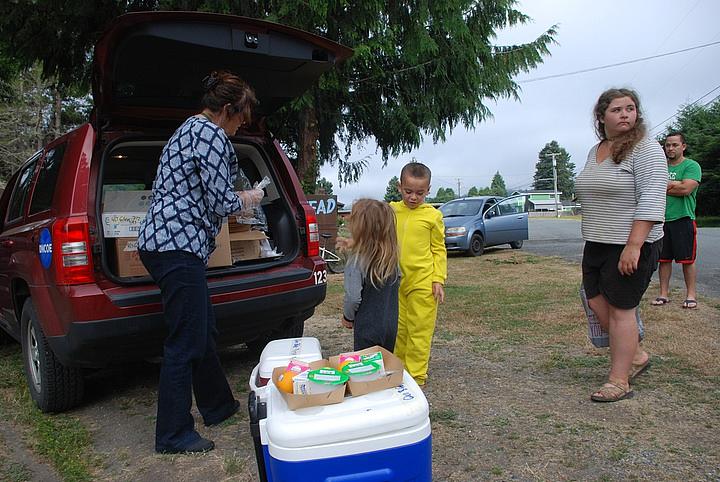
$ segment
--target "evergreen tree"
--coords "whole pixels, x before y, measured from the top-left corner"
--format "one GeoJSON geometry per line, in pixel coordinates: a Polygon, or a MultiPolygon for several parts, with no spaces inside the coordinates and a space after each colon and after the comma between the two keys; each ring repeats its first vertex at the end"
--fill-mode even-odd
{"type": "Polygon", "coordinates": [[[554,190],[553,179],[552,153],[557,153],[556,158],[557,181],[558,189],[561,192],[560,199],[571,199],[574,195],[574,177],[575,165],[571,162],[569,153],[554,140],[545,145],[538,155],[539,160],[536,164],[536,171],[533,184],[534,189],[539,190],[554,190]]]}
{"type": "Polygon", "coordinates": [[[319,179],[317,183],[316,193],[323,193],[327,195],[333,195],[333,184],[324,177],[319,179]]]}
{"type": "Polygon", "coordinates": [[[399,183],[399,180],[397,176],[393,176],[390,180],[388,184],[384,198],[386,202],[396,201],[400,201],[402,199],[401,194],[398,187],[399,183]]]}
{"type": "Polygon", "coordinates": [[[481,196],[487,196],[494,195],[491,188],[489,187],[484,187],[478,190],[478,195],[481,196]]]}
{"type": "Polygon", "coordinates": [[[0,3],[0,30],[3,34],[2,53],[19,59],[27,66],[40,59],[46,76],[56,76],[64,87],[80,82],[87,87],[89,75],[88,59],[95,41],[112,19],[124,12],[146,10],[194,10],[240,15],[273,21],[316,33],[354,49],[355,56],[324,75],[317,85],[269,120],[269,126],[296,162],[301,179],[317,179],[320,165],[329,162],[339,165],[341,182],[357,180],[367,163],[351,161],[352,147],[371,139],[375,140],[384,161],[418,147],[427,135],[435,142],[442,141],[455,127],[472,128],[490,115],[488,104],[502,98],[519,98],[519,85],[513,80],[518,73],[530,71],[542,62],[556,34],[554,25],[530,43],[503,46],[493,45],[497,31],[529,22],[530,18],[516,9],[516,0],[451,0],[432,2],[337,2],[326,0],[270,0],[259,2],[220,0],[115,0],[47,2],[32,0],[14,0],[0,3]],[[338,139],[346,146],[342,152],[337,143],[338,139]]]}
{"type": "Polygon", "coordinates": [[[685,106],[680,109],[677,119],[658,140],[663,143],[668,131],[679,131],[683,133],[687,146],[685,156],[691,158],[699,163],[702,169],[702,179],[698,190],[696,214],[703,215],[720,215],[720,210],[720,100],[706,106],[685,106]]]}
{"type": "Polygon", "coordinates": [[[426,202],[443,203],[456,199],[456,194],[452,188],[444,188],[439,188],[435,197],[426,199],[426,202]]]}
{"type": "Polygon", "coordinates": [[[506,197],[507,193],[507,189],[503,178],[498,171],[497,171],[492,180],[490,186],[490,190],[493,195],[506,197]]]}

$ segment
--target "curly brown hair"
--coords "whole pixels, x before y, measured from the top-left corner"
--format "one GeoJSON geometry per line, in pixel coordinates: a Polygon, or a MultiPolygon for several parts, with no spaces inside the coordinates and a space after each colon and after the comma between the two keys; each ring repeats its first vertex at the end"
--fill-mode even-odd
{"type": "Polygon", "coordinates": [[[605,126],[602,120],[607,109],[612,101],[618,98],[629,97],[635,105],[637,114],[637,119],[633,128],[627,132],[620,135],[613,139],[613,144],[611,156],[615,163],[619,163],[626,158],[639,141],[645,137],[647,131],[642,112],[638,94],[634,90],[623,88],[613,88],[607,90],[601,94],[597,101],[593,110],[596,134],[600,140],[607,140],[607,136],[605,130],[605,126]]]}
{"type": "Polygon", "coordinates": [[[243,120],[249,124],[252,118],[252,111],[258,102],[254,90],[242,79],[238,76],[230,72],[222,70],[212,72],[202,80],[202,85],[204,92],[201,102],[201,107],[215,113],[221,111],[225,105],[231,104],[230,113],[233,115],[242,112],[243,120]]]}

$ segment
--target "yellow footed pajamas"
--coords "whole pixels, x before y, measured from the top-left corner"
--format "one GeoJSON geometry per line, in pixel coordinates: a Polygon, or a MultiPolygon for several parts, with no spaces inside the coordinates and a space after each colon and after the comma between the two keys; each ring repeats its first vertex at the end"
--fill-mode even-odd
{"type": "Polygon", "coordinates": [[[394,352],[403,362],[406,369],[419,385],[424,384],[427,378],[432,339],[434,332],[437,313],[437,304],[432,294],[432,289],[412,289],[406,293],[401,286],[399,296],[399,309],[398,330],[394,352]]]}
{"type": "Polygon", "coordinates": [[[399,308],[398,331],[394,353],[403,361],[406,369],[418,384],[424,384],[427,378],[432,338],[434,332],[437,313],[437,303],[433,296],[432,287],[433,282],[444,284],[447,271],[446,249],[444,242],[444,226],[441,212],[428,204],[421,205],[414,209],[409,208],[402,201],[390,203],[396,214],[398,240],[400,253],[400,266],[402,274],[399,292],[399,308]]]}

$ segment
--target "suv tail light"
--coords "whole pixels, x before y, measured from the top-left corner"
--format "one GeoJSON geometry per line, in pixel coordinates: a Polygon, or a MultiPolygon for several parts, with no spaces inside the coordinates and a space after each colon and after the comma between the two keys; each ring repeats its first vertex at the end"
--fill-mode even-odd
{"type": "Polygon", "coordinates": [[[319,228],[316,215],[314,210],[308,203],[303,205],[305,221],[305,226],[307,249],[307,256],[319,256],[319,228]]]}
{"type": "Polygon", "coordinates": [[[53,225],[53,249],[55,265],[56,283],[68,285],[88,283],[94,281],[88,220],[83,216],[58,219],[53,225]]]}

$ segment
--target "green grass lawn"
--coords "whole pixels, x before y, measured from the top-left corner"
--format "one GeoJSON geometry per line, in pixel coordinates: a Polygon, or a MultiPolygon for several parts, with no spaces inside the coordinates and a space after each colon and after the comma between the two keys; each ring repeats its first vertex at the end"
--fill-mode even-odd
{"type": "Polygon", "coordinates": [[[697,226],[701,228],[716,227],[720,227],[720,216],[698,216],[696,219],[697,226]]]}

